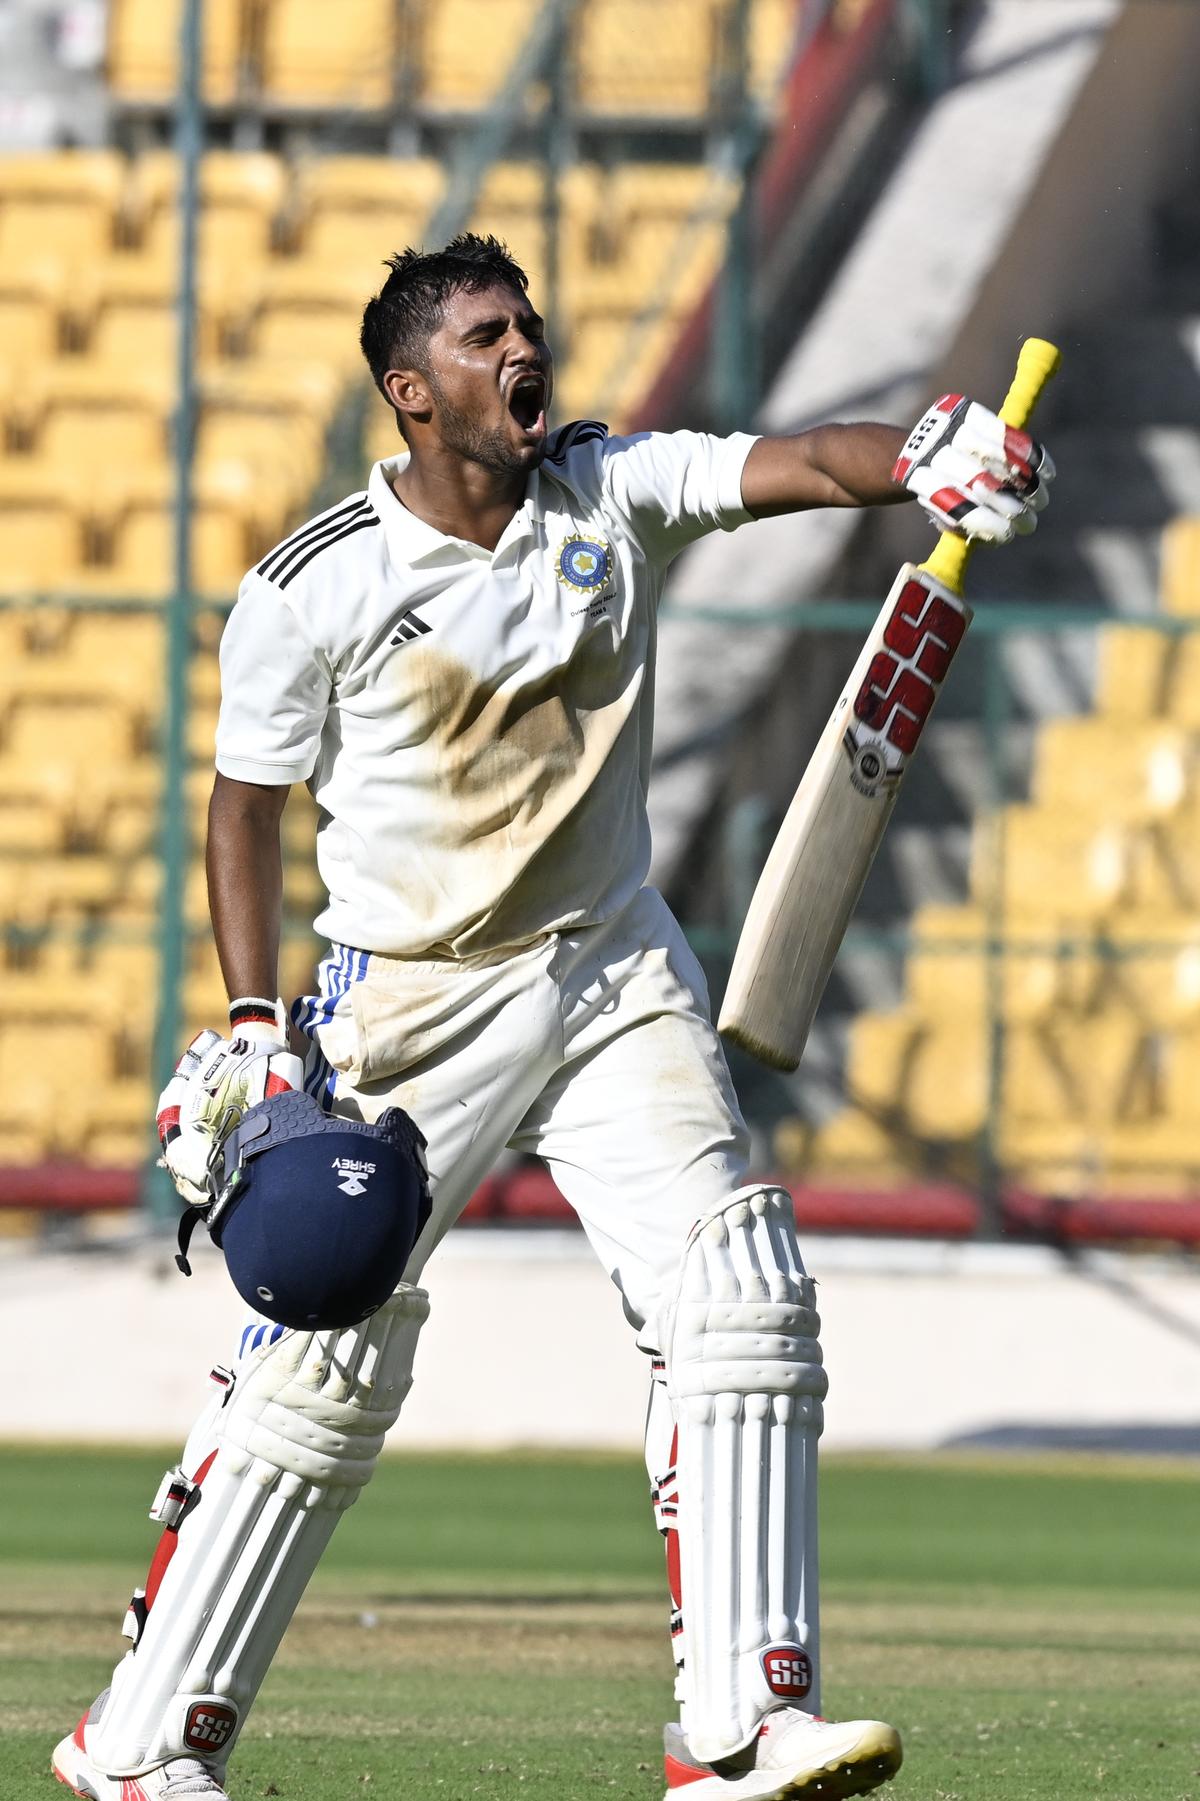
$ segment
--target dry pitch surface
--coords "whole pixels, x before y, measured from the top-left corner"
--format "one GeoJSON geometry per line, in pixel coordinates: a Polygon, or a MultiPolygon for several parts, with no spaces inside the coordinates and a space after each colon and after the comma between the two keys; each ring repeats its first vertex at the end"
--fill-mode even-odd
{"type": "MultiPolygon", "coordinates": [[[[229,1776],[233,1800],[339,1801],[376,1795],[408,1801],[501,1797],[561,1801],[592,1795],[646,1801],[661,1795],[660,1726],[670,1703],[659,1544],[647,1522],[643,1476],[632,1459],[391,1457],[341,1531],[279,1656],[229,1776]]],[[[895,1801],[1200,1800],[1200,1475],[1193,1467],[948,1458],[827,1462],[823,1481],[827,1711],[881,1713],[903,1729],[908,1750],[895,1801]]],[[[45,1768],[49,1747],[101,1685],[119,1649],[119,1616],[155,1542],[145,1511],[167,1459],[154,1454],[0,1450],[0,1797],[12,1801],[62,1796],[45,1768]]]]}

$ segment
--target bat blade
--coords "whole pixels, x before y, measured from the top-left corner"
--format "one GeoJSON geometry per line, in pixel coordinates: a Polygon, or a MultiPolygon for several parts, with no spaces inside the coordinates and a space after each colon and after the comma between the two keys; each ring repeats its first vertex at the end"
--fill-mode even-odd
{"type": "Polygon", "coordinates": [[[837,951],[866,879],[912,755],[952,659],[973,615],[964,600],[922,568],[907,564],[900,571],[817,744],[761,874],[744,923],[718,1023],[719,1032],[772,1067],[787,1071],[797,1068],[837,951]]]}

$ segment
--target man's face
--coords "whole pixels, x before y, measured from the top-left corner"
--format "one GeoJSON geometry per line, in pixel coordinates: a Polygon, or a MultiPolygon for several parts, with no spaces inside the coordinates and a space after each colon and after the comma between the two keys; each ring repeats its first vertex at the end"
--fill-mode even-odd
{"type": "Polygon", "coordinates": [[[544,455],[553,380],[553,358],[544,336],[544,323],[524,294],[503,285],[477,292],[459,291],[448,300],[442,322],[430,338],[426,373],[434,401],[433,422],[444,446],[498,474],[519,473],[538,466],[544,455]]]}

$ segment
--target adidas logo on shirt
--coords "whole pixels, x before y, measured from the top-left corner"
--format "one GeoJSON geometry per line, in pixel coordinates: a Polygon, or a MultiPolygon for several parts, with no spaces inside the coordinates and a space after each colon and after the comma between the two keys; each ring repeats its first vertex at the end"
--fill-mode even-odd
{"type": "Polygon", "coordinates": [[[412,642],[420,636],[431,632],[431,627],[414,613],[409,613],[400,623],[397,630],[389,641],[392,646],[398,646],[406,642],[412,642]]]}

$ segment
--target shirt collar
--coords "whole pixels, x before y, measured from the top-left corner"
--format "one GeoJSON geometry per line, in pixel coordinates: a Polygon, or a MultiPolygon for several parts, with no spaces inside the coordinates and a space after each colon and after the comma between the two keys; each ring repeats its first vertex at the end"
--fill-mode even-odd
{"type": "Polygon", "coordinates": [[[471,542],[442,533],[405,507],[392,488],[392,480],[409,462],[407,451],[374,463],[368,479],[367,494],[381,521],[390,557],[396,565],[425,567],[469,561],[485,561],[494,565],[515,545],[533,535],[542,518],[541,474],[536,469],[529,474],[524,500],[505,530],[493,553],[471,542]]]}

